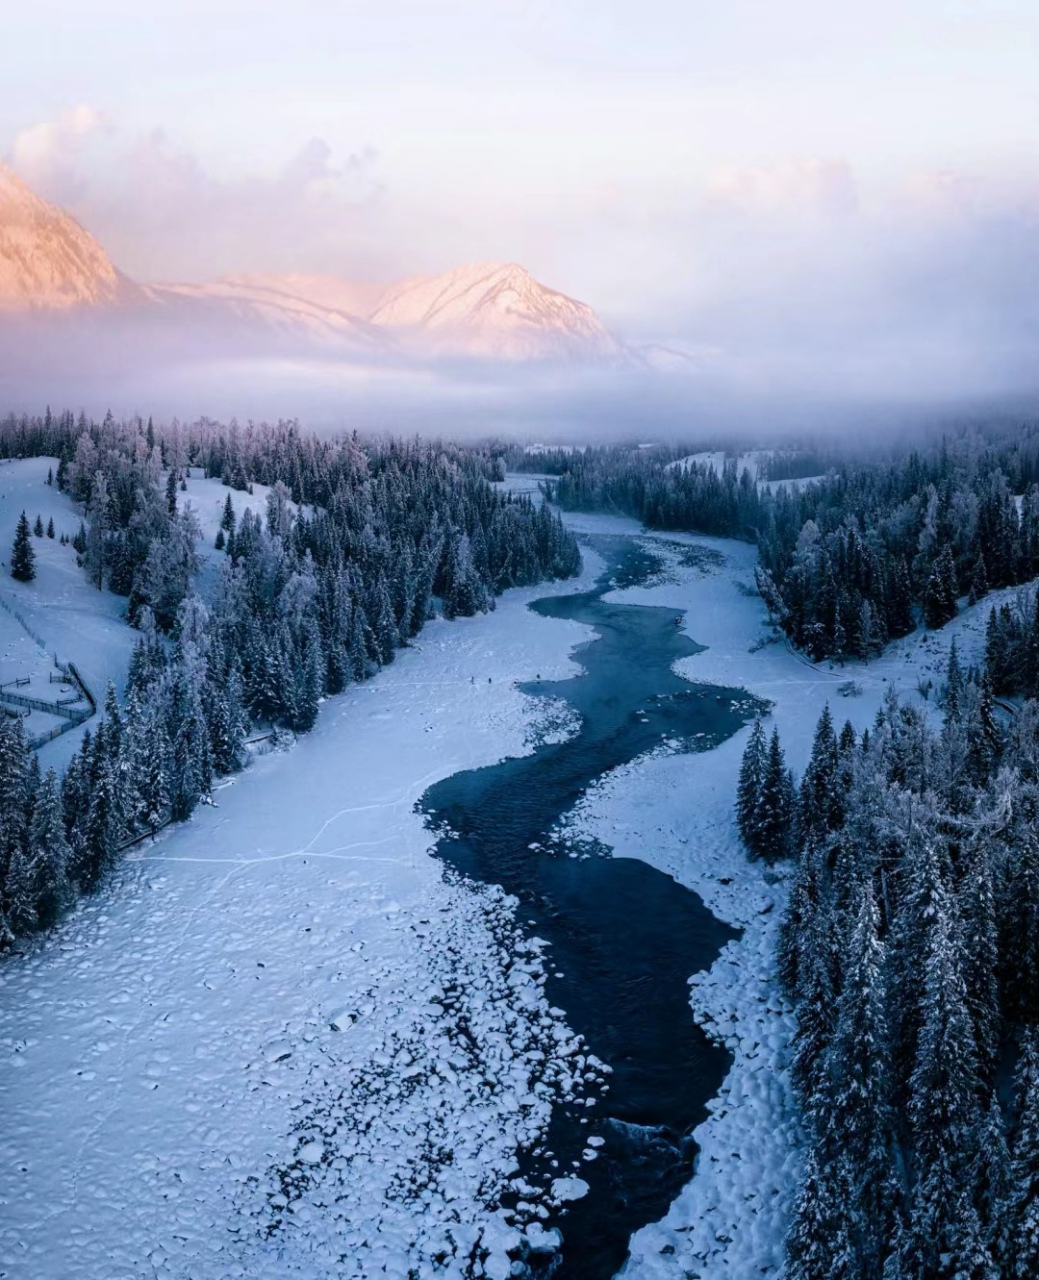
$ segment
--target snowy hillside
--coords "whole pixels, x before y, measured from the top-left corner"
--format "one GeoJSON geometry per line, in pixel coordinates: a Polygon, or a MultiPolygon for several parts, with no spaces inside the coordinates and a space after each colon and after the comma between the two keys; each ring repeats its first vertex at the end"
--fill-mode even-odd
{"type": "MultiPolygon", "coordinates": [[[[75,536],[82,517],[66,494],[46,482],[47,472],[57,468],[57,459],[39,458],[0,462],[0,655],[8,654],[0,666],[4,680],[31,674],[34,686],[20,691],[41,696],[36,687],[48,679],[55,655],[61,662],[73,661],[97,699],[102,700],[109,680],[121,690],[136,635],[124,620],[125,601],[107,591],[100,592],[88,582],[71,545],[60,546],[60,535],[75,536]],[[13,581],[8,566],[17,520],[24,509],[31,523],[39,514],[44,528],[53,519],[56,538],[32,538],[36,559],[36,577],[30,584],[13,581]],[[47,658],[40,659],[40,640],[47,658]]],[[[83,730],[76,728],[40,749],[41,764],[62,768],[79,744],[83,730]]],[[[44,684],[46,698],[53,692],[44,684]]]]}
{"type": "Polygon", "coordinates": [[[230,281],[204,285],[165,284],[145,287],[144,294],[151,304],[166,311],[172,319],[190,321],[195,315],[256,330],[276,339],[308,342],[318,347],[335,350],[349,349],[372,355],[384,355],[393,352],[394,345],[389,336],[355,315],[277,290],[230,281]]]}

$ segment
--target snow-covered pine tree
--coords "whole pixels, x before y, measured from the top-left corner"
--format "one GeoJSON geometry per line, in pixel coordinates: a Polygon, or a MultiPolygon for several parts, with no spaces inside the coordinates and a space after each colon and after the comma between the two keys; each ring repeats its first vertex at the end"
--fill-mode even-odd
{"type": "Polygon", "coordinates": [[[761,719],[756,718],[743,754],[738,780],[736,806],[736,821],[741,838],[750,851],[757,853],[758,822],[757,818],[764,778],[766,758],[766,742],[764,729],[761,719]]]}
{"type": "Polygon", "coordinates": [[[1005,1232],[1002,1257],[1005,1280],[1033,1280],[1039,1273],[1039,1029],[1033,1024],[1024,1030],[1016,1077],[1016,1127],[1011,1147],[1009,1191],[1001,1208],[1005,1232]]]}
{"type": "Polygon", "coordinates": [[[838,745],[828,704],[826,703],[817,725],[810,759],[802,780],[798,795],[798,828],[802,840],[810,833],[821,835],[838,830],[843,821],[844,805],[839,783],[840,758],[838,745]]]}
{"type": "Polygon", "coordinates": [[[844,957],[841,990],[837,1005],[835,1031],[827,1059],[825,1135],[820,1147],[831,1160],[840,1156],[845,1162],[845,1189],[842,1206],[847,1218],[847,1249],[851,1257],[847,1275],[864,1280],[880,1275],[893,1229],[893,1218],[899,1194],[897,1183],[897,1144],[890,1093],[889,1043],[884,1004],[885,951],[879,936],[880,918],[871,883],[862,886],[858,911],[844,957]]]}
{"type": "Polygon", "coordinates": [[[36,577],[35,552],[31,544],[29,523],[24,510],[18,520],[11,558],[11,577],[22,582],[30,582],[36,577]]]}
{"type": "Polygon", "coordinates": [[[914,1069],[911,1078],[909,1107],[916,1174],[909,1223],[909,1255],[919,1275],[941,1277],[986,1277],[997,1280],[994,1263],[988,1255],[974,1197],[982,1116],[980,1105],[982,1093],[964,977],[963,953],[951,898],[941,883],[921,924],[924,935],[924,977],[914,1069]]]}
{"type": "Polygon", "coordinates": [[[793,811],[793,785],[779,738],[778,729],[774,727],[771,737],[763,774],[756,825],[757,835],[757,853],[773,861],[788,856],[790,851],[793,811]]]}
{"type": "Polygon", "coordinates": [[[66,836],[59,782],[55,770],[49,769],[42,779],[38,790],[29,832],[30,858],[34,870],[37,923],[44,928],[51,926],[70,906],[76,894],[69,876],[70,851],[66,836]]]}
{"type": "Polygon", "coordinates": [[[794,1206],[793,1218],[787,1239],[787,1253],[786,1280],[834,1280],[834,1276],[850,1274],[843,1267],[847,1259],[841,1250],[842,1241],[837,1238],[837,1198],[840,1192],[834,1180],[835,1165],[820,1164],[811,1146],[806,1156],[804,1170],[794,1206]]]}
{"type": "Polygon", "coordinates": [[[819,896],[811,915],[801,926],[796,1009],[797,1024],[792,1043],[791,1076],[801,1102],[804,1115],[816,1131],[828,1104],[826,1089],[827,1056],[835,1028],[840,975],[840,962],[836,943],[833,904],[828,891],[819,896]]]}
{"type": "Polygon", "coordinates": [[[227,535],[233,535],[236,527],[236,517],[230,491],[226,496],[220,524],[221,530],[227,535]]]}

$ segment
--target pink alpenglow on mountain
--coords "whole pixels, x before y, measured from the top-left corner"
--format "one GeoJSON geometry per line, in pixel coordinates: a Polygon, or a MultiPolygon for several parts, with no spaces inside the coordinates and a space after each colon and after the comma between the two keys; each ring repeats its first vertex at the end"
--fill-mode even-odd
{"type": "Polygon", "coordinates": [[[22,328],[21,315],[85,315],[90,343],[111,330],[122,344],[147,331],[156,353],[171,343],[182,352],[188,342],[214,353],[220,347],[271,355],[308,353],[352,359],[445,358],[505,361],[611,362],[627,354],[590,307],[536,281],[524,268],[514,264],[480,264],[459,267],[440,275],[412,277],[390,284],[362,283],[323,275],[265,274],[231,277],[208,284],[135,284],[116,269],[99,243],[69,214],[39,197],[7,166],[0,163],[0,314],[22,328]],[[93,324],[94,315],[104,311],[105,326],[93,324]]]}
{"type": "Polygon", "coordinates": [[[110,306],[125,299],[132,287],[114,267],[98,242],[67,213],[39,197],[6,165],[0,162],[0,311],[51,311],[82,307],[110,306]]]}
{"type": "Polygon", "coordinates": [[[612,358],[620,355],[621,348],[589,306],[539,283],[523,268],[514,264],[479,264],[460,267],[438,276],[411,278],[389,288],[371,316],[372,323],[410,333],[439,353],[511,360],[558,358],[612,358]]]}
{"type": "Polygon", "coordinates": [[[458,267],[440,275],[411,277],[388,285],[365,284],[321,275],[271,275],[242,277],[225,282],[227,289],[270,304],[291,305],[293,300],[304,300],[315,306],[360,317],[379,330],[390,331],[402,345],[420,354],[514,361],[556,359],[612,360],[624,352],[590,307],[536,281],[523,267],[513,264],[485,263],[458,267]]]}

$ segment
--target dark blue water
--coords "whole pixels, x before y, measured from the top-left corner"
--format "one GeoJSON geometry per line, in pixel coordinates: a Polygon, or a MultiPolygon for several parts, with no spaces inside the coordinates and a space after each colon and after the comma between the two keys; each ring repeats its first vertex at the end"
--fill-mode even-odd
{"type": "MultiPolygon", "coordinates": [[[[583,1099],[557,1108],[546,1146],[524,1156],[523,1172],[532,1184],[572,1172],[590,1184],[590,1192],[554,1219],[564,1236],[562,1256],[539,1267],[557,1280],[607,1280],[623,1264],[632,1232],[663,1215],[692,1170],[696,1147],[689,1134],[706,1116],[706,1103],[717,1093],[731,1059],[692,1022],[688,977],[709,967],[735,931],[711,915],[697,895],[642,860],[610,857],[608,849],[575,850],[552,830],[601,775],[660,746],[665,739],[690,752],[709,748],[735,732],[755,711],[745,692],[692,685],[671,671],[673,662],[700,649],[678,628],[674,610],[608,604],[601,597],[614,586],[640,583],[659,568],[659,561],[626,538],[594,540],[608,567],[592,591],[537,601],[531,607],[544,616],[573,619],[593,626],[597,636],[573,655],[586,674],[576,678],[521,686],[529,693],[565,699],[581,716],[580,732],[566,743],[543,746],[529,756],[454,775],[431,788],[420,803],[432,822],[445,826],[436,851],[451,867],[477,880],[501,885],[521,900],[520,919],[549,944],[547,995],[594,1054],[612,1067],[607,1089],[589,1109],[583,1099]],[[603,1139],[597,1159],[572,1170],[591,1136],[603,1139]]],[[[688,770],[690,808],[697,803],[695,759],[688,770]]]]}

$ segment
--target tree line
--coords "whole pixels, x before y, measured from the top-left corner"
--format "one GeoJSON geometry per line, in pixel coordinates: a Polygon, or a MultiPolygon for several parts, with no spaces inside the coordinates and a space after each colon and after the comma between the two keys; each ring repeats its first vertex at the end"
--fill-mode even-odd
{"type": "Polygon", "coordinates": [[[931,729],[924,713],[888,694],[872,728],[858,736],[848,724],[838,736],[827,708],[819,721],[808,766],[796,790],[782,762],[776,733],[770,748],[759,725],[748,743],[736,804],[738,825],[752,851],[767,856],[794,855],[795,873],[780,938],[777,970],[797,1013],[791,1071],[806,1136],[806,1157],[788,1241],[789,1280],[1022,1280],[1039,1275],[1039,734],[1039,702],[1028,699],[1007,726],[997,716],[988,671],[964,671],[953,645],[943,692],[943,725],[931,729]],[[759,780],[767,776],[784,799],[769,802],[759,780]],[[768,819],[778,813],[786,819],[770,836],[768,819]]]}
{"type": "MultiPolygon", "coordinates": [[[[1025,424],[1008,435],[996,429],[964,431],[904,456],[844,458],[827,473],[806,486],[781,486],[773,493],[730,459],[718,470],[708,462],[682,461],[675,446],[649,448],[608,447],[549,454],[549,462],[558,475],[545,484],[550,497],[565,509],[613,511],[632,516],[654,529],[691,531],[755,541],[759,555],[757,586],[771,613],[795,646],[815,659],[870,658],[920,622],[936,630],[957,614],[959,599],[981,600],[990,590],[1027,582],[1039,574],[1039,427],[1025,424]]],[[[780,452],[772,465],[779,474],[800,470],[794,458],[780,452]]]]}
{"type": "MultiPolygon", "coordinates": [[[[254,723],[304,733],[314,725],[320,700],[372,675],[437,612],[451,619],[494,608],[494,597],[508,587],[574,575],[581,565],[576,541],[547,507],[491,488],[485,454],[418,442],[360,442],[354,436],[318,441],[289,424],[255,433],[249,450],[229,451],[234,429],[209,423],[166,434],[143,421],[84,423],[66,415],[16,427],[16,440],[46,451],[57,444],[57,482],[86,512],[75,542],[84,571],[95,586],[126,596],[128,619],[140,630],[122,707],[111,689],[98,727],[86,736],[62,779],[41,778],[18,721],[0,717],[0,943],[53,921],[76,893],[88,891],[103,879],[127,841],[168,819],[183,820],[209,794],[214,777],[243,767],[245,737],[254,723]],[[198,525],[182,490],[184,474],[201,457],[224,470],[234,457],[235,476],[247,489],[263,476],[272,483],[263,512],[246,509],[239,519],[228,494],[219,535],[219,574],[205,601],[199,595],[198,525]],[[33,835],[45,812],[48,833],[61,828],[64,837],[45,854],[33,835]]],[[[0,425],[0,444],[11,445],[0,425]]]]}

